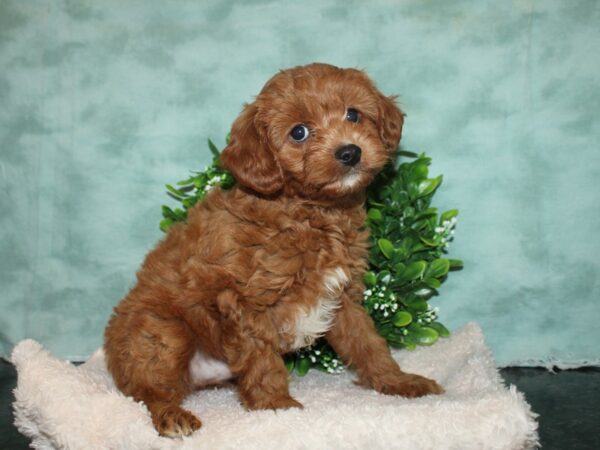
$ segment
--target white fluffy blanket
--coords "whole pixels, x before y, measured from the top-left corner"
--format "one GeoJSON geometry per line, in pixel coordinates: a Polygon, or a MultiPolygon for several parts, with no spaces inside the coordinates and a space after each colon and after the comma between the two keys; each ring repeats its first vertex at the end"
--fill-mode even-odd
{"type": "Polygon", "coordinates": [[[399,351],[393,354],[405,370],[437,379],[447,391],[444,395],[414,399],[386,396],[352,384],[353,374],[349,371],[341,375],[327,375],[314,370],[303,378],[293,377],[290,384],[291,392],[306,407],[302,410],[248,412],[241,407],[232,388],[199,391],[186,399],[184,406],[202,418],[203,427],[190,437],[182,439],[161,438],[156,434],[145,406],[118,392],[106,370],[102,350],[97,351],[87,363],[77,367],[52,356],[33,340],[22,341],[14,349],[12,359],[18,370],[18,385],[15,391],[15,422],[20,431],[32,439],[32,446],[38,449],[258,449],[262,450],[275,449],[458,449],[527,449],[537,447],[536,416],[514,386],[504,387],[479,326],[470,324],[430,348],[420,348],[413,352],[399,351]]]}

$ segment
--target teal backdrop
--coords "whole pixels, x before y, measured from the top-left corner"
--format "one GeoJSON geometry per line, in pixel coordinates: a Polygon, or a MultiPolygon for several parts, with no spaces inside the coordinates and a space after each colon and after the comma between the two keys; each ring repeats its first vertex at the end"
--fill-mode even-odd
{"type": "Polygon", "coordinates": [[[449,256],[464,259],[466,269],[451,276],[434,302],[443,320],[452,330],[471,320],[480,323],[500,365],[515,364],[573,365],[600,364],[600,238],[600,147],[600,7],[598,1],[365,0],[336,2],[323,0],[234,2],[221,0],[161,2],[135,1],[22,1],[0,0],[0,349],[7,357],[16,341],[32,337],[60,356],[80,361],[101,345],[103,329],[113,307],[134,283],[136,268],[160,237],[161,203],[175,204],[166,197],[164,184],[185,178],[192,169],[202,169],[211,159],[205,142],[210,137],[221,146],[234,118],[278,69],[316,61],[365,69],[386,94],[397,94],[407,116],[402,148],[433,156],[432,174],[444,174],[444,183],[435,198],[437,207],[460,209],[459,223],[449,256]]]}

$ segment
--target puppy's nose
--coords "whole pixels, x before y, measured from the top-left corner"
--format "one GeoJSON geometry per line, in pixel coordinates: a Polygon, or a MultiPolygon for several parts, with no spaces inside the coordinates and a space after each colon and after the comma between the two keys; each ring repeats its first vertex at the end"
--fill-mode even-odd
{"type": "Polygon", "coordinates": [[[349,144],[341,147],[336,150],[335,154],[335,158],[345,165],[350,166],[354,166],[360,162],[361,158],[361,148],[353,144],[349,144]]]}

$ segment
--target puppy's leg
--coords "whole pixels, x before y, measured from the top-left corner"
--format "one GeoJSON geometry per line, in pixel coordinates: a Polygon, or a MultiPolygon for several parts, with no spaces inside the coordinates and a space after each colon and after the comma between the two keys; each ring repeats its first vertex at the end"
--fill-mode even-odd
{"type": "Polygon", "coordinates": [[[154,425],[161,435],[173,437],[188,435],[201,426],[201,422],[191,413],[180,407],[181,400],[192,390],[189,375],[189,362],[195,349],[195,338],[185,323],[174,317],[155,310],[129,310],[126,305],[121,305],[107,327],[105,348],[108,367],[117,385],[124,393],[144,402],[150,411],[154,425]]]}
{"type": "Polygon", "coordinates": [[[263,313],[256,313],[249,309],[245,309],[239,295],[234,290],[226,289],[217,296],[217,306],[223,318],[222,326],[223,344],[224,355],[230,369],[237,379],[237,385],[240,398],[244,406],[248,409],[283,409],[303,406],[289,394],[288,379],[288,373],[282,358],[274,346],[277,341],[277,335],[267,315],[263,313]]]}
{"type": "Polygon", "coordinates": [[[352,301],[345,293],[342,297],[342,306],[338,311],[333,325],[326,335],[326,339],[338,354],[357,371],[359,384],[370,386],[376,390],[385,394],[417,397],[429,394],[440,394],[444,390],[434,381],[415,374],[410,374],[403,372],[392,358],[385,339],[378,335],[372,320],[362,306],[352,301]]]}
{"type": "Polygon", "coordinates": [[[288,383],[288,372],[281,356],[271,349],[269,345],[255,339],[244,347],[245,358],[233,367],[238,377],[238,389],[241,400],[245,407],[252,410],[259,409],[285,409],[293,407],[301,407],[303,406],[290,395],[288,383]]]}

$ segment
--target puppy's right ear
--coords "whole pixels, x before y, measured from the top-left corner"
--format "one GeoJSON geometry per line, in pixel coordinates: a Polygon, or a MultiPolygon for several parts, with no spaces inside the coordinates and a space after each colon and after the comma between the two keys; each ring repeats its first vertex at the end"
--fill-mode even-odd
{"type": "Polygon", "coordinates": [[[230,142],[220,155],[220,162],[222,166],[231,172],[239,183],[260,193],[269,195],[281,190],[283,186],[282,170],[271,149],[264,129],[257,119],[258,107],[254,104],[246,105],[240,116],[233,123],[230,135],[230,142]]]}
{"type": "Polygon", "coordinates": [[[378,125],[380,136],[387,149],[391,151],[396,150],[399,144],[401,137],[404,119],[404,114],[396,104],[395,97],[387,97],[379,93],[380,100],[378,110],[379,110],[378,125]]]}

